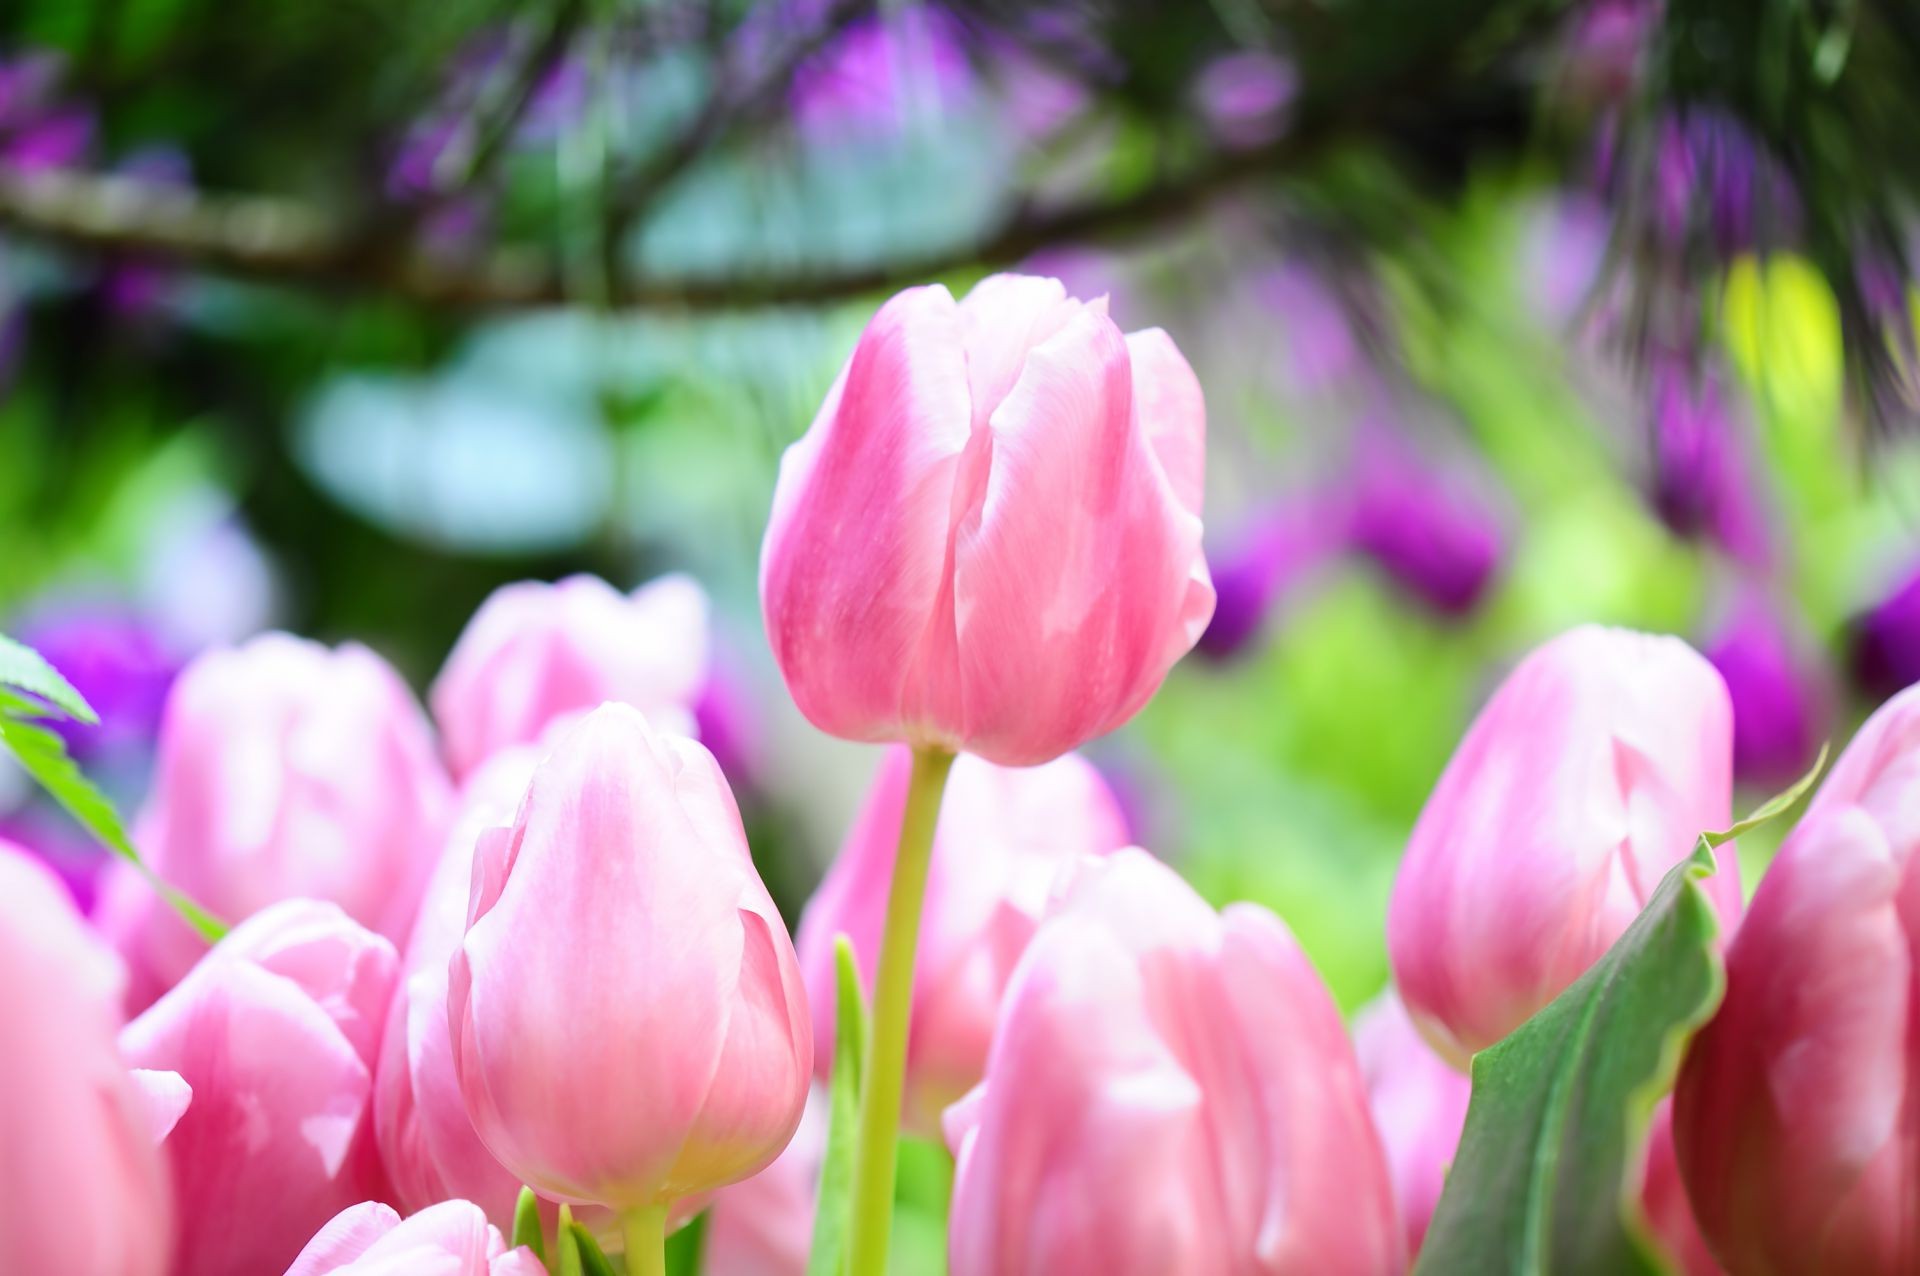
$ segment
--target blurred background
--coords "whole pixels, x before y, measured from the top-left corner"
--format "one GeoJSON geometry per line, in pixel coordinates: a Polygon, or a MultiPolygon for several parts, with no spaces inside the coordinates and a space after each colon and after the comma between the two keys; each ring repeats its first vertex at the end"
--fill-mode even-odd
{"type": "MultiPolygon", "coordinates": [[[[823,738],[798,719],[772,668],[756,612],[757,551],[780,451],[804,429],[868,315],[897,286],[1020,266],[1109,297],[1122,328],[1166,327],[1202,376],[1211,425],[1207,544],[1221,599],[1215,624],[1144,714],[1091,751],[1126,796],[1138,835],[1216,900],[1260,899],[1289,921],[1349,1009],[1384,983],[1384,901],[1404,836],[1474,709],[1520,651],[1575,622],[1598,620],[1684,634],[1722,669],[1736,700],[1739,779],[1751,799],[1785,784],[1880,699],[1920,676],[1920,477],[1910,430],[1915,318],[1908,239],[1920,153],[1920,9],[1901,0],[1215,0],[944,4],[787,0],[270,0],[27,0],[0,15],[0,628],[40,648],[104,714],[73,746],[128,811],[138,807],[167,683],[196,652],[270,626],[372,645],[424,689],[474,607],[500,583],[590,570],[626,589],[669,569],[692,572],[714,596],[716,679],[701,717],[724,744],[766,878],[793,917],[837,843],[876,755],[823,738]]],[[[1,772],[0,831],[60,861],[84,899],[99,851],[13,772],[1,772]]],[[[1742,840],[1749,885],[1771,850],[1764,836],[1742,840]]]]}

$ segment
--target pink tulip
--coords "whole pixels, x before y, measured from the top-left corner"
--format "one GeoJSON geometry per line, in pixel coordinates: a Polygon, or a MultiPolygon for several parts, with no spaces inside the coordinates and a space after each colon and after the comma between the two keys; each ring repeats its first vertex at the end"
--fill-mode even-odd
{"type": "Polygon", "coordinates": [[[663,727],[686,732],[708,671],[708,603],[699,585],[687,575],[665,575],[627,596],[593,575],[575,575],[552,584],[530,580],[502,587],[489,596],[468,623],[431,690],[430,699],[453,773],[464,778],[490,755],[508,746],[535,743],[552,724],[612,700],[632,704],[663,727]]]}
{"type": "Polygon", "coordinates": [[[1354,1041],[1361,1071],[1368,1090],[1373,1118],[1385,1149],[1410,1252],[1417,1252],[1444,1185],[1445,1175],[1455,1155],[1465,1119],[1471,1088],[1468,1078],[1441,1059],[1417,1032],[1397,996],[1389,990],[1360,1013],[1354,1024],[1354,1041]]]}
{"type": "Polygon", "coordinates": [[[1897,696],[1867,720],[1835,766],[1757,889],[1749,911],[1727,952],[1727,995],[1714,1021],[1694,1040],[1673,1099],[1678,1163],[1703,1232],[1725,1267],[1738,1274],[1848,1273],[1869,1276],[1920,1269],[1920,1183],[1911,1092],[1920,1059],[1920,1038],[1914,1035],[1915,946],[1920,932],[1920,688],[1897,696]]]}
{"type": "Polygon", "coordinates": [[[810,429],[784,457],[761,559],[761,595],[769,638],[791,694],[814,726],[842,738],[944,746],[1010,766],[1043,762],[1125,722],[1207,627],[1214,595],[1200,548],[1205,409],[1198,383],[1168,335],[1155,328],[1124,336],[1099,301],[1073,301],[1057,280],[1001,274],[980,283],[957,305],[942,285],[909,289],[892,298],[871,321],[810,429]]]}
{"type": "Polygon", "coordinates": [[[1399,1272],[1405,1267],[1405,1239],[1356,1060],[1333,1002],[1283,924],[1260,907],[1240,904],[1216,915],[1170,870],[1139,850],[1084,860],[1064,887],[1014,973],[982,1085],[947,1114],[947,1133],[958,1157],[950,1227],[952,1276],[1212,1276],[1229,1272],[1280,1276],[1399,1272]]]}
{"type": "MultiPolygon", "coordinates": [[[[1093,766],[1074,754],[1037,768],[1007,769],[964,755],[953,766],[936,833],[916,966],[908,1057],[907,1123],[930,1137],[937,1134],[941,1112],[980,1080],[1005,984],[1040,919],[1055,875],[1083,853],[1106,853],[1127,843],[1127,827],[1117,801],[1093,766]]],[[[886,754],[871,791],[838,857],[803,916],[799,937],[801,966],[812,1001],[817,1073],[830,1074],[834,1016],[834,939],[843,932],[852,940],[866,984],[872,986],[911,765],[910,750],[898,746],[886,754]]]]}
{"type": "Polygon", "coordinates": [[[810,1252],[828,1126],[828,1108],[825,1094],[817,1086],[810,1096],[800,1126],[785,1150],[767,1167],[754,1176],[719,1190],[708,1212],[703,1252],[706,1276],[804,1276],[810,1252]]]}
{"type": "Polygon", "coordinates": [[[1679,1276],[1724,1276],[1697,1223],[1682,1180],[1676,1155],[1670,1098],[1662,1100],[1654,1112],[1644,1166],[1642,1205],[1651,1235],[1679,1276]]]}
{"type": "Polygon", "coordinates": [[[396,957],[389,942],[352,922],[333,904],[295,899],[265,909],[235,929],[179,983],[121,1033],[121,1047],[130,1065],[178,1072],[192,1090],[191,1101],[163,1145],[181,1212],[171,1270],[180,1276],[250,1276],[283,1269],[322,1223],[346,1206],[388,1193],[371,1132],[372,1065],[395,979],[396,957]]]}
{"type": "Polygon", "coordinates": [[[448,1200],[403,1219],[389,1206],[371,1201],[352,1206],[335,1216],[315,1235],[284,1276],[547,1276],[546,1269],[527,1247],[508,1248],[502,1236],[479,1207],[464,1200],[448,1200]]]}
{"type": "Polygon", "coordinates": [[[455,1073],[447,1010],[449,962],[464,937],[475,842],[489,828],[511,823],[540,756],[533,747],[498,752],[468,778],[444,853],[431,878],[402,963],[380,1055],[374,1103],[378,1143],[398,1204],[412,1211],[455,1198],[471,1200],[502,1225],[510,1222],[521,1184],[482,1144],[467,1113],[455,1073]]]}
{"type": "Polygon", "coordinates": [[[468,927],[450,966],[449,1008],[456,1076],[480,1141],[515,1177],[555,1201],[605,1204],[629,1215],[658,1212],[674,1201],[750,1176],[774,1159],[798,1125],[811,1071],[811,1035],[797,965],[787,933],[752,864],[731,791],[709,753],[690,740],[657,732],[630,706],[609,703],[586,715],[539,765],[512,829],[490,829],[476,845],[468,927]]]}
{"type": "Polygon", "coordinates": [[[0,1272],[92,1276],[158,1276],[165,1271],[173,1228],[172,1200],[152,1132],[157,1123],[115,1047],[123,973],[117,958],[86,928],[60,881],[20,849],[0,842],[0,1025],[0,1078],[0,1272]]]}
{"type": "MultiPolygon", "coordinates": [[[[1387,941],[1397,987],[1413,1020],[1444,1057],[1463,1070],[1470,1055],[1500,1039],[1559,994],[1597,959],[1630,923],[1667,870],[1691,853],[1700,834],[1730,824],[1731,710],[1726,686],[1710,664],[1679,640],[1587,625],[1550,640],[1522,661],[1475,720],[1437,784],[1412,834],[1391,898],[1387,941]]],[[[1704,883],[1729,928],[1741,909],[1737,863],[1730,843],[1718,853],[1719,870],[1704,883]]]]}
{"type": "MultiPolygon", "coordinates": [[[[423,715],[397,674],[375,654],[353,643],[334,649],[283,634],[266,634],[236,648],[212,651],[193,662],[174,686],[163,723],[154,789],[135,836],[154,869],[216,915],[234,923],[283,898],[310,898],[334,901],[351,917],[397,944],[405,941],[449,814],[452,795],[423,715]]],[[[127,955],[134,979],[129,1007],[142,1008],[185,975],[207,947],[138,875],[122,864],[108,883],[99,921],[127,955]]]]}

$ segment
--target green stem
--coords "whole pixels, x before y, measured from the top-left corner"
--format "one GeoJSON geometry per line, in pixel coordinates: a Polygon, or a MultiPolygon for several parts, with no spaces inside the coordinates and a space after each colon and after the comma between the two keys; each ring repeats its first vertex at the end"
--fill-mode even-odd
{"type": "Polygon", "coordinates": [[[902,1102],[917,939],[938,811],[954,754],[938,748],[916,748],[893,870],[873,995],[854,1182],[850,1276],[885,1276],[896,1174],[896,1150],[902,1102]]]}
{"type": "Polygon", "coordinates": [[[666,1276],[665,1246],[669,1205],[662,1204],[632,1211],[622,1216],[628,1276],[666,1276]]]}

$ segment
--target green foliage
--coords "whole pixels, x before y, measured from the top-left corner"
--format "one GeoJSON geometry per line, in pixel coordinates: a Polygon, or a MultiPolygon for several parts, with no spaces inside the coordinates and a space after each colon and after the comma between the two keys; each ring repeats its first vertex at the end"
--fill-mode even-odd
{"type": "Polygon", "coordinates": [[[34,780],[99,842],[138,867],[161,894],[202,937],[214,943],[225,933],[225,925],[176,889],[157,878],[140,857],[110,799],[91,782],[67,752],[64,740],[42,720],[59,715],[91,725],[99,719],[81,695],[35,651],[0,635],[0,741],[34,780]]]}
{"type": "Polygon", "coordinates": [[[844,934],[835,939],[836,999],[835,1054],[830,1089],[830,1119],[828,1139],[821,1172],[807,1276],[840,1276],[847,1266],[851,1242],[851,1208],[867,1030],[867,1009],[851,942],[844,934]]]}
{"type": "Polygon", "coordinates": [[[1656,1101],[1671,1088],[1685,1045],[1717,1008],[1725,989],[1716,915],[1699,881],[1714,871],[1714,849],[1790,808],[1812,785],[1825,761],[1824,752],[1809,775],[1730,830],[1704,833],[1691,857],[1668,872],[1634,923],[1588,972],[1510,1036],[1474,1057],[1473,1093],[1461,1142],[1415,1269],[1417,1276],[1472,1272],[1496,1276],[1617,1276],[1664,1271],[1645,1234],[1637,1198],[1645,1131],[1656,1101]]]}
{"type": "Polygon", "coordinates": [[[530,1249],[544,1266],[548,1258],[539,1215],[539,1201],[531,1188],[523,1186],[517,1199],[514,1213],[511,1244],[516,1247],[524,1246],[530,1249]]]}
{"type": "Polygon", "coordinates": [[[576,1230],[570,1206],[562,1202],[559,1208],[559,1217],[555,1235],[554,1261],[550,1268],[554,1276],[585,1276],[585,1267],[580,1240],[581,1233],[576,1230]]]}

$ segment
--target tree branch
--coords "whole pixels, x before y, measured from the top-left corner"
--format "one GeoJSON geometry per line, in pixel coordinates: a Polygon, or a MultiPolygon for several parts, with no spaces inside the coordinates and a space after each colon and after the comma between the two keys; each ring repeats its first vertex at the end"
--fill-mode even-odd
{"type": "MultiPolygon", "coordinates": [[[[132,255],[257,282],[386,294],[424,306],[472,310],[500,310],[561,304],[570,301],[560,267],[546,252],[505,246],[475,260],[374,251],[346,225],[301,202],[266,196],[218,196],[119,176],[52,170],[29,174],[0,170],[0,228],[62,248],[94,255],[132,255]]],[[[1328,131],[1300,128],[1267,147],[1225,155],[1124,196],[1042,206],[1021,202],[975,239],[874,266],[681,279],[624,276],[615,282],[611,303],[619,307],[713,309],[826,302],[888,290],[965,269],[1008,265],[1059,242],[1117,238],[1166,225],[1202,208],[1223,191],[1297,165],[1328,140],[1328,131]]]]}

